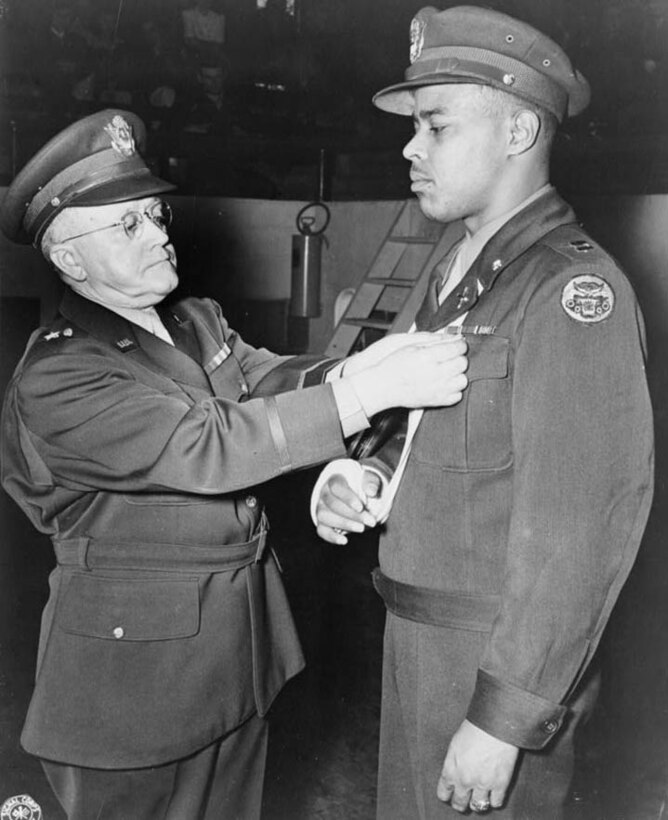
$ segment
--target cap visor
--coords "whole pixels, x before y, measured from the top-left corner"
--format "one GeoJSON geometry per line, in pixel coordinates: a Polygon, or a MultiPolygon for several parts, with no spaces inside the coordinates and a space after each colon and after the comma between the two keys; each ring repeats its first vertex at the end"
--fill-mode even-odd
{"type": "Polygon", "coordinates": [[[420,87],[432,85],[461,84],[484,85],[492,85],[492,83],[475,76],[459,75],[445,75],[441,73],[426,74],[417,78],[387,87],[376,93],[372,99],[372,103],[381,110],[410,117],[413,113],[413,101],[412,90],[420,87]]]}
{"type": "Polygon", "coordinates": [[[107,182],[97,186],[93,189],[80,195],[75,196],[67,202],[67,206],[92,206],[109,204],[147,197],[176,189],[176,185],[154,176],[147,169],[146,173],[136,174],[131,176],[112,179],[107,182]]]}

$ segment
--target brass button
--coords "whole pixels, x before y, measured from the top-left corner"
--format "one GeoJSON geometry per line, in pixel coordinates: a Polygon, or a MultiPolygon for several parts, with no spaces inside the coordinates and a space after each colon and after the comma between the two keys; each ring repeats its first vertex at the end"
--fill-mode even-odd
{"type": "Polygon", "coordinates": [[[119,639],[123,638],[124,636],[124,630],[122,627],[118,626],[113,629],[113,634],[114,638],[119,639]]]}
{"type": "Polygon", "coordinates": [[[558,721],[552,720],[546,720],[543,725],[545,732],[549,734],[556,732],[559,727],[558,721]]]}

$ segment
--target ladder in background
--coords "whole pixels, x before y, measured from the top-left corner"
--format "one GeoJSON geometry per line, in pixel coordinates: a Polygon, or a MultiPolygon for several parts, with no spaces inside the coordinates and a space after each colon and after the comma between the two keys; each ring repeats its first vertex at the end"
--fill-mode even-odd
{"type": "Polygon", "coordinates": [[[364,278],[358,286],[334,331],[325,354],[334,357],[342,357],[361,349],[390,332],[408,331],[424,297],[430,274],[434,266],[463,234],[460,222],[446,225],[428,220],[422,213],[416,200],[411,199],[403,204],[375,256],[364,278]]]}

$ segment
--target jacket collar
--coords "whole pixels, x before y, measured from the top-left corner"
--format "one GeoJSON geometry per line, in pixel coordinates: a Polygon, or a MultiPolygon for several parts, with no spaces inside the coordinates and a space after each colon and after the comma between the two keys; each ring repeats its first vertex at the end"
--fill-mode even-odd
{"type": "Polygon", "coordinates": [[[199,387],[211,392],[211,386],[200,364],[179,349],[164,342],[138,326],[105,307],[87,299],[67,288],[59,308],[62,316],[92,336],[124,354],[129,356],[151,369],[161,371],[174,381],[199,387]]]}
{"type": "Polygon", "coordinates": [[[448,296],[431,319],[426,329],[432,330],[445,326],[473,308],[484,292],[490,290],[503,271],[528,249],[557,227],[577,221],[572,209],[559,195],[554,188],[550,188],[540,197],[527,205],[500,228],[485,245],[458,286],[448,296]]]}
{"type": "Polygon", "coordinates": [[[502,272],[507,267],[528,249],[557,227],[566,224],[576,222],[576,216],[572,209],[559,195],[554,189],[550,189],[519,212],[501,227],[499,231],[490,239],[472,265],[470,271],[480,283],[482,290],[489,290],[502,272]]]}

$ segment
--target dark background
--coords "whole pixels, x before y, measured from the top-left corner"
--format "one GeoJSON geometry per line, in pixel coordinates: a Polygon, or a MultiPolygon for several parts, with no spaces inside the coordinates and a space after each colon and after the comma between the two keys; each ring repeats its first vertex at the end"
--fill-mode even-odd
{"type": "MultiPolygon", "coordinates": [[[[216,54],[193,54],[183,44],[180,0],[71,0],[0,0],[0,184],[8,184],[27,158],[53,134],[79,116],[112,105],[138,111],[148,124],[148,159],[159,173],[174,180],[191,202],[217,196],[309,200],[321,193],[332,200],[399,199],[410,196],[400,149],[412,129],[409,122],[377,112],[368,101],[375,90],[398,79],[407,64],[409,19],[424,3],[411,0],[302,0],[288,16],[277,3],[259,11],[251,0],[225,0],[213,5],[226,16],[226,41],[216,54]],[[213,68],[224,78],[220,109],[202,102],[201,67],[213,68]],[[55,11],[68,20],[70,44],[62,50],[47,35],[55,11]],[[152,105],[151,94],[158,87],[172,88],[175,97],[170,107],[152,105]],[[162,45],[152,53],[156,28],[162,45]]],[[[649,374],[657,425],[657,494],[640,557],[611,621],[598,657],[607,675],[599,705],[579,756],[571,810],[573,820],[651,820],[665,817],[668,776],[668,569],[665,551],[666,415],[666,354],[668,348],[665,226],[654,221],[649,234],[639,228],[649,209],[668,194],[668,137],[666,75],[668,1],[658,0],[495,0],[486,4],[530,21],[564,44],[592,85],[592,108],[564,128],[555,149],[554,181],[581,213],[592,233],[619,257],[629,272],[647,319],[650,345],[649,374]]],[[[274,707],[265,799],[266,820],[373,818],[383,610],[369,583],[376,547],[374,536],[354,539],[346,549],[329,547],[315,538],[305,510],[313,474],[303,473],[266,488],[273,529],[309,668],[286,688],[274,707]]],[[[26,791],[41,803],[47,820],[61,818],[36,762],[19,749],[19,734],[31,689],[37,632],[52,556],[48,541],[34,533],[16,506],[0,491],[0,800],[26,791]]],[[[40,322],[40,299],[6,295],[0,298],[0,391],[4,387],[32,329],[40,322]]],[[[225,290],[225,311],[250,342],[273,345],[268,305],[257,303],[250,315],[232,287],[225,290]]],[[[207,249],[189,249],[186,231],[178,244],[180,259],[193,270],[207,249]]],[[[192,291],[206,296],[213,282],[202,272],[188,283],[192,291]]]]}
{"type": "MultiPolygon", "coordinates": [[[[408,195],[404,165],[396,149],[412,128],[406,119],[384,115],[369,104],[374,91],[399,79],[408,63],[408,29],[411,16],[426,3],[416,0],[296,0],[293,15],[286,13],[284,0],[266,0],[266,7],[258,10],[255,0],[211,0],[212,8],[225,16],[225,41],[219,48],[195,49],[185,46],[181,14],[191,0],[0,0],[0,182],[6,182],[44,140],[76,117],[109,106],[128,107],[143,115],[149,129],[149,156],[159,172],[179,182],[182,192],[250,197],[311,199],[319,186],[318,164],[324,151],[328,192],[337,198],[399,198],[408,195]],[[219,108],[204,100],[201,67],[223,79],[219,108]],[[52,26],[64,32],[61,40],[52,36],[52,26]],[[169,88],[168,99],[155,90],[169,88]]],[[[667,131],[668,5],[665,0],[488,0],[486,5],[520,17],[538,26],[562,44],[593,86],[593,102],[585,114],[566,125],[555,151],[554,178],[564,192],[664,192],[668,183],[667,131]]],[[[453,1],[436,3],[441,9],[458,4],[453,1]]]]}

